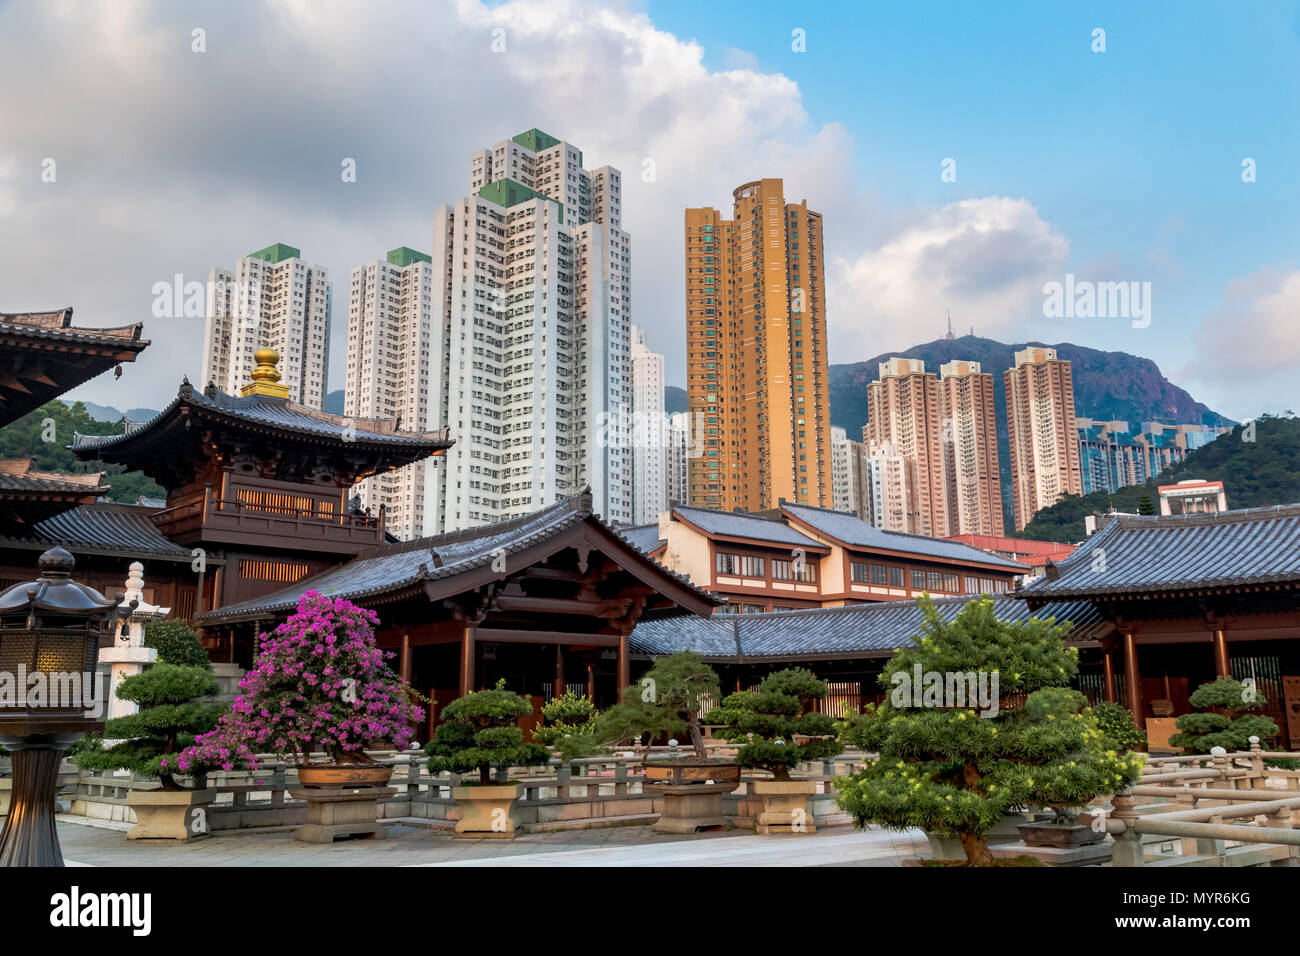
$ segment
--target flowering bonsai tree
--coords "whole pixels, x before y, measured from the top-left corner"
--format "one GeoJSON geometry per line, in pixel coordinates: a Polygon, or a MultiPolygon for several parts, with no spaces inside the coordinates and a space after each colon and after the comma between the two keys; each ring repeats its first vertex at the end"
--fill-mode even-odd
{"type": "Polygon", "coordinates": [[[961,840],[969,865],[993,865],[993,858],[983,836],[1009,810],[1031,804],[1054,807],[1063,822],[1072,822],[1068,809],[1129,787],[1140,775],[1143,758],[1139,753],[1121,753],[1097,726],[1083,695],[1065,686],[1077,672],[1077,650],[1063,644],[1069,626],[1033,618],[1016,622],[998,621],[989,598],[969,601],[953,621],[944,623],[927,597],[920,598],[926,624],[915,645],[898,651],[879,678],[883,687],[896,686],[911,673],[947,675],[997,675],[999,695],[1026,695],[1020,708],[976,708],[948,699],[891,699],[846,725],[846,740],[879,757],[854,776],[837,779],[838,801],[860,827],[872,822],[894,829],[917,827],[961,840]]]}
{"type": "Polygon", "coordinates": [[[834,720],[830,716],[811,711],[812,702],[826,697],[828,686],[805,668],[790,668],[767,675],[755,691],[740,691],[729,695],[703,719],[705,723],[723,725],[722,735],[731,742],[747,741],[737,754],[736,763],[741,766],[769,770],[778,781],[790,780],[790,768],[804,761],[820,759],[838,754],[842,748],[836,737],[834,720]]]}
{"type": "MultiPolygon", "coordinates": [[[[710,702],[718,699],[719,683],[717,675],[696,653],[684,651],[658,659],[639,681],[624,689],[621,701],[599,716],[594,732],[597,740],[612,743],[635,741],[648,733],[652,741],[658,737],[687,733],[696,761],[708,761],[707,749],[704,743],[700,715],[710,702]]],[[[642,762],[648,761],[650,751],[648,746],[642,762]]]]}
{"type": "Polygon", "coordinates": [[[478,773],[480,785],[487,786],[492,783],[491,774],[494,769],[507,769],[512,766],[545,765],[551,757],[547,748],[537,743],[525,742],[523,732],[517,725],[518,719],[532,714],[532,706],[526,698],[505,688],[505,682],[501,679],[495,689],[473,692],[446,705],[442,710],[442,721],[424,751],[430,755],[429,768],[433,773],[448,772],[461,774],[478,773]]]}
{"type": "MultiPolygon", "coordinates": [[[[116,697],[139,704],[138,713],[107,720],[103,734],[84,738],[72,757],[81,768],[101,770],[127,769],[138,776],[158,778],[164,791],[185,790],[175,779],[177,753],[193,744],[196,736],[212,730],[226,705],[200,702],[197,698],[215,695],[219,686],[196,634],[182,621],[151,622],[146,629],[146,646],[150,637],[164,635],[157,662],[121,681],[115,689],[116,697]],[[118,741],[104,749],[104,738],[118,741]]],[[[192,774],[202,774],[203,766],[192,765],[184,768],[192,774]]]]}
{"type": "Polygon", "coordinates": [[[388,668],[385,660],[393,655],[379,650],[373,633],[378,616],[343,599],[332,599],[310,590],[301,596],[297,611],[271,633],[260,635],[260,647],[252,668],[240,683],[241,693],[215,729],[184,750],[177,761],[182,772],[197,762],[228,770],[240,765],[256,770],[258,752],[292,755],[299,766],[306,766],[312,752],[323,751],[332,763],[374,763],[364,751],[368,748],[405,748],[424,712],[410,700],[410,688],[388,668]]]}

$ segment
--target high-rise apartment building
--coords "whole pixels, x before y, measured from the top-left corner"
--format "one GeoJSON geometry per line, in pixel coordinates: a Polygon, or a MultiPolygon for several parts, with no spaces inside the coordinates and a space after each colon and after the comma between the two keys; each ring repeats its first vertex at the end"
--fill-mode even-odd
{"type": "Polygon", "coordinates": [[[997,440],[996,407],[993,375],[982,371],[979,362],[954,360],[941,365],[939,382],[942,412],[941,437],[944,455],[949,535],[966,534],[1003,535],[1004,526],[997,440]]]}
{"type": "Polygon", "coordinates": [[[1063,494],[1082,494],[1082,481],[1070,361],[1058,359],[1055,349],[1031,346],[1015,353],[1015,367],[1004,372],[1004,377],[1015,529],[1021,531],[1036,512],[1055,503],[1063,494]]]}
{"type": "Polygon", "coordinates": [[[689,496],[689,471],[688,464],[691,446],[690,416],[685,412],[678,412],[670,416],[667,441],[667,472],[666,493],[669,503],[687,504],[689,496]]]}
{"type": "MultiPolygon", "coordinates": [[[[352,270],[349,292],[348,341],[343,414],[356,418],[395,418],[407,430],[420,431],[433,427],[428,422],[435,289],[430,255],[403,246],[352,270]]],[[[361,505],[375,515],[383,507],[387,529],[405,541],[424,534],[426,476],[431,478],[437,457],[363,480],[355,489],[361,505]]]]}
{"type": "Polygon", "coordinates": [[[665,417],[665,361],[663,355],[648,349],[643,328],[632,325],[631,330],[633,486],[633,522],[637,524],[656,522],[660,513],[667,508],[667,423],[665,417]]]}
{"type": "Polygon", "coordinates": [[[821,215],[802,204],[785,203],[782,179],[763,179],[740,186],[733,192],[734,210],[731,220],[710,206],[685,210],[688,407],[693,427],[703,427],[701,454],[689,461],[689,498],[692,505],[727,510],[761,511],[777,507],[779,500],[830,508],[833,501],[821,215]]]}
{"type": "Polygon", "coordinates": [[[870,521],[870,492],[866,467],[866,456],[863,442],[848,438],[846,430],[837,426],[832,426],[832,466],[833,510],[851,514],[863,521],[870,521]]]}
{"type": "Polygon", "coordinates": [[[915,476],[913,493],[909,502],[912,511],[908,531],[932,537],[946,537],[950,533],[943,435],[943,402],[938,377],[926,371],[923,360],[892,357],[879,365],[879,379],[868,384],[868,422],[864,434],[872,454],[894,452],[913,463],[915,476]]]}
{"type": "Polygon", "coordinates": [[[331,295],[327,270],[302,260],[300,250],[280,242],[239,259],[233,269],[213,268],[209,275],[201,384],[213,383],[223,391],[235,395],[248,380],[257,364],[252,356],[261,347],[278,351],[281,382],[288,386],[290,401],[314,408],[323,408],[327,387],[331,295]]]}
{"type": "Polygon", "coordinates": [[[630,343],[630,237],[621,227],[621,174],[611,167],[584,170],[581,150],[535,128],[471,156],[470,195],[435,211],[432,260],[435,288],[430,427],[448,426],[455,442],[426,491],[426,528],[431,532],[460,529],[522,516],[590,486],[596,511],[609,521],[631,521],[633,492],[628,411],[632,398],[630,343]]]}
{"type": "Polygon", "coordinates": [[[876,528],[886,531],[916,533],[916,509],[914,504],[917,486],[915,461],[900,454],[891,446],[868,446],[864,459],[864,485],[868,489],[869,505],[869,520],[876,528]]]}

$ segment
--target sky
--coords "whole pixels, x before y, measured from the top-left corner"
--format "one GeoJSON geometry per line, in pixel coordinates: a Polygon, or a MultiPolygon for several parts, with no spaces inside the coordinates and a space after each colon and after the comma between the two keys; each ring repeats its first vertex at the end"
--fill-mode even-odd
{"type": "Polygon", "coordinates": [[[349,271],[400,245],[429,250],[434,209],[469,192],[469,154],[534,126],[580,146],[588,166],[614,165],[624,172],[624,226],[632,236],[632,317],[667,360],[668,383],[685,384],[682,210],[706,204],[729,211],[733,188],[763,176],[784,178],[787,201],[806,200],[824,216],[830,362],[845,364],[940,336],[949,311],[957,331],[1016,341],[1068,342],[1151,357],[1175,383],[1232,419],[1300,407],[1300,2],[972,3],[515,0],[510,3],[298,0],[176,3],[0,0],[0,312],[73,307],[77,325],[114,326],[142,321],[152,345],[119,379],[103,375],[68,395],[121,408],[165,406],[186,374],[199,379],[203,318],[153,316],[156,283],[206,281],[209,270],[278,241],[330,270],[334,289],[330,388],[343,387],[349,271]],[[1133,283],[1144,311],[1052,314],[1050,284],[1133,283]],[[346,160],[355,162],[355,182],[340,174],[346,160]]]}

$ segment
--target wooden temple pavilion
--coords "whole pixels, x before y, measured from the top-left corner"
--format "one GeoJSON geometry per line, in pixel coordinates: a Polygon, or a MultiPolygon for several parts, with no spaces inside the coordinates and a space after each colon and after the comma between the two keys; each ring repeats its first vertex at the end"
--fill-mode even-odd
{"type": "Polygon", "coordinates": [[[1300,743],[1300,504],[1203,514],[1150,517],[1107,515],[1096,533],[1060,564],[1049,565],[1045,575],[1012,595],[1036,610],[1061,601],[1085,601],[1115,627],[1098,651],[1105,699],[1122,702],[1147,729],[1154,748],[1169,736],[1174,718],[1189,711],[1188,694],[1219,675],[1254,680],[1267,705],[1264,712],[1279,724],[1282,744],[1300,743]]]}
{"type": "Polygon", "coordinates": [[[268,594],[197,615],[206,631],[249,634],[267,629],[292,612],[306,589],[345,599],[376,611],[380,618],[379,643],[398,652],[400,672],[417,688],[442,703],[505,678],[508,686],[541,702],[566,688],[590,695],[599,706],[609,706],[630,680],[629,637],[640,621],[666,615],[710,615],[718,601],[646,555],[593,513],[591,495],[584,492],[527,516],[474,529],[372,548],[339,566],[268,594]]]}
{"type": "MultiPolygon", "coordinates": [[[[153,419],[117,436],[77,436],[73,450],[82,460],[111,462],[142,471],[166,489],[165,506],[131,515],[135,536],[153,536],[152,554],[180,552],[188,564],[183,573],[192,581],[194,600],[177,606],[192,614],[257,597],[332,567],[387,541],[383,514],[364,514],[350,507],[350,489],[360,478],[442,454],[451,443],[445,431],[401,432],[392,419],[350,419],[291,403],[275,368],[278,357],[273,350],[259,350],[253,380],[235,397],[210,386],[200,392],[184,381],[175,399],[153,419]]],[[[215,659],[247,664],[252,652],[251,636],[242,647],[209,638],[206,643],[215,659]]]]}

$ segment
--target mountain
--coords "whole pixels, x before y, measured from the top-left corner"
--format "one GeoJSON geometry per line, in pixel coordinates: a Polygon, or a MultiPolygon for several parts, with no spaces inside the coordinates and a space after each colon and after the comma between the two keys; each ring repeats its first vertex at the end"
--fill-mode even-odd
{"type": "MultiPolygon", "coordinates": [[[[132,422],[141,422],[149,420],[158,414],[158,410],[143,408],[137,408],[129,409],[124,413],[112,406],[103,406],[90,402],[81,402],[87,414],[93,421],[110,422],[120,422],[124,416],[132,422]]],[[[71,407],[73,403],[63,399],[65,405],[71,407]]]]}
{"type": "MultiPolygon", "coordinates": [[[[1137,428],[1145,421],[1206,424],[1221,427],[1236,423],[1193,399],[1189,393],[1168,381],[1153,361],[1123,352],[1105,352],[1068,343],[1047,346],[1072,363],[1077,416],[1102,420],[1127,420],[1137,428]]],[[[983,371],[993,373],[999,419],[1000,446],[1005,449],[1005,402],[1002,372],[1014,366],[1014,352],[1040,342],[1006,344],[990,339],[968,335],[949,340],[943,338],[901,351],[883,353],[867,361],[829,366],[829,386],[832,424],[844,427],[851,438],[859,439],[867,417],[866,384],[879,378],[878,364],[895,355],[925,360],[927,371],[938,373],[941,364],[956,358],[980,362],[983,371]]]]}
{"type": "Polygon", "coordinates": [[[1086,496],[1067,496],[1053,506],[1039,511],[1020,534],[1033,539],[1072,542],[1085,538],[1084,516],[1114,507],[1118,512],[1137,513],[1144,496],[1158,503],[1158,486],[1190,479],[1223,480],[1230,509],[1260,507],[1300,502],[1300,417],[1264,415],[1254,422],[1253,433],[1240,425],[1203,447],[1190,452],[1184,461],[1174,465],[1145,484],[1125,487],[1114,493],[1099,492],[1086,496]]]}
{"type": "Polygon", "coordinates": [[[324,410],[328,413],[340,415],[344,413],[344,389],[338,389],[327,393],[324,405],[324,410]]]}

